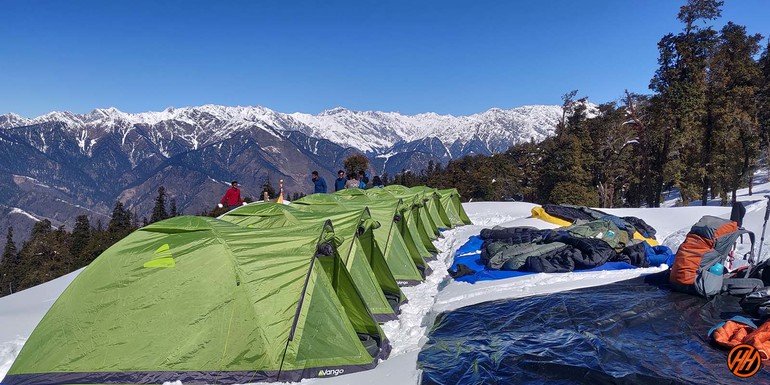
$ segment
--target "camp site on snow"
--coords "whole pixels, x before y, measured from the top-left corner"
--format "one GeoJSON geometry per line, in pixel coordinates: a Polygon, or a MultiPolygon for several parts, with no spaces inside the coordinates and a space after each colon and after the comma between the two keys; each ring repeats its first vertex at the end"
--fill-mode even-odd
{"type": "MultiPolygon", "coordinates": [[[[240,384],[299,381],[335,384],[539,382],[592,383],[737,383],[726,370],[726,353],[736,346],[753,346],[764,361],[770,358],[770,323],[761,322],[770,312],[770,271],[757,248],[768,200],[742,196],[737,215],[722,207],[639,209],[596,209],[570,205],[514,203],[462,203],[457,191],[392,185],[385,188],[310,195],[292,202],[257,202],[235,208],[218,218],[181,216],[147,225],[115,244],[84,269],[0,300],[0,321],[28,322],[3,333],[2,384],[240,384]]],[[[752,379],[770,382],[770,374],[762,369],[752,379]]]]}
{"type": "Polygon", "coordinates": [[[770,384],[770,7],[770,0],[547,1],[345,0],[322,1],[0,0],[0,385],[735,385],[770,384]]]}

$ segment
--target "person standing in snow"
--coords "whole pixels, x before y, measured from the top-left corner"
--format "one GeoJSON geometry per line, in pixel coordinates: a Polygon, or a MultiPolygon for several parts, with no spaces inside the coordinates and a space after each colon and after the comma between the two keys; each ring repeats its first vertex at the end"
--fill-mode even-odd
{"type": "Polygon", "coordinates": [[[237,187],[239,186],[237,181],[231,181],[231,187],[228,189],[218,205],[219,208],[227,207],[229,209],[244,204],[244,201],[241,197],[240,189],[237,187]]]}
{"type": "Polygon", "coordinates": [[[372,187],[375,188],[383,188],[384,186],[384,185],[380,177],[381,176],[375,175],[372,180],[372,187]]]}
{"type": "Polygon", "coordinates": [[[343,170],[339,170],[338,173],[338,177],[335,181],[335,191],[339,191],[345,189],[346,181],[345,177],[345,173],[343,170]]]}
{"type": "Polygon", "coordinates": [[[347,189],[356,188],[360,188],[360,183],[358,179],[356,179],[355,174],[353,174],[348,176],[348,180],[345,185],[346,190],[347,189]]]}
{"type": "Polygon", "coordinates": [[[311,178],[314,184],[314,193],[326,193],[327,191],[327,186],[324,178],[320,177],[318,171],[312,171],[312,176],[311,178]]]}

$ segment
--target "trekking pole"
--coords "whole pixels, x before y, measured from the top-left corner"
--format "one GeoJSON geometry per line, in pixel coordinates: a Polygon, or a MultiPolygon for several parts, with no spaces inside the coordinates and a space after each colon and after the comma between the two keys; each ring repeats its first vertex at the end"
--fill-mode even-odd
{"type": "Polygon", "coordinates": [[[758,255],[756,256],[757,260],[758,261],[762,259],[762,250],[764,242],[766,229],[767,225],[768,219],[770,216],[770,195],[765,195],[765,199],[766,198],[768,202],[766,208],[763,225],[762,234],[760,242],[758,255]]]}

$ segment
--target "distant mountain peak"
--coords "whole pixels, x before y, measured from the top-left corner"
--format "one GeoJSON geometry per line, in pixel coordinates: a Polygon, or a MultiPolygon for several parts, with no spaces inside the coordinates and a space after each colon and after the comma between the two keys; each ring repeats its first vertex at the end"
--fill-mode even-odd
{"type": "Polygon", "coordinates": [[[351,111],[343,107],[339,106],[333,108],[322,111],[319,115],[327,116],[340,114],[344,113],[351,112],[351,111]]]}

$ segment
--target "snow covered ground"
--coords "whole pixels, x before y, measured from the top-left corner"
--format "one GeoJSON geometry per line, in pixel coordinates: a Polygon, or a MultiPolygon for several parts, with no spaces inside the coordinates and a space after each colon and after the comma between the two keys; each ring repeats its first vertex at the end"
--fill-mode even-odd
{"type": "MultiPolygon", "coordinates": [[[[334,378],[306,380],[301,382],[335,385],[346,384],[414,384],[420,382],[420,374],[417,368],[417,357],[435,318],[440,313],[491,300],[522,297],[600,285],[660,271],[661,268],[558,274],[539,274],[494,281],[486,281],[473,284],[452,281],[445,270],[452,264],[454,251],[483,228],[496,225],[513,226],[533,226],[541,228],[554,228],[551,224],[528,217],[533,204],[518,202],[476,202],[463,205],[474,224],[446,231],[436,244],[441,252],[436,260],[429,262],[433,272],[423,284],[403,289],[409,301],[403,308],[399,319],[386,323],[383,327],[394,348],[390,357],[373,370],[345,375],[334,378]]],[[[75,272],[43,285],[0,299],[0,378],[4,376],[27,337],[55,300],[79,272],[75,272]]],[[[712,206],[627,209],[606,209],[610,213],[623,216],[632,215],[641,218],[657,229],[657,238],[675,251],[691,226],[703,215],[729,216],[731,208],[712,206]]],[[[754,187],[754,196],[748,196],[746,191],[741,191],[739,199],[748,203],[744,226],[757,234],[759,242],[766,201],[762,196],[770,192],[770,182],[754,187]]],[[[762,253],[768,255],[770,248],[766,245],[762,253]]],[[[748,245],[741,245],[738,250],[748,250],[748,245]]]]}
{"type": "Polygon", "coordinates": [[[14,359],[18,354],[27,338],[58,297],[82,269],[54,280],[9,296],[0,298],[0,379],[4,376],[10,367],[14,359]]]}

